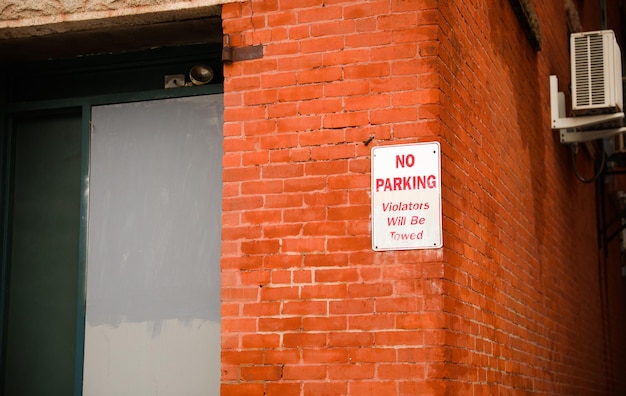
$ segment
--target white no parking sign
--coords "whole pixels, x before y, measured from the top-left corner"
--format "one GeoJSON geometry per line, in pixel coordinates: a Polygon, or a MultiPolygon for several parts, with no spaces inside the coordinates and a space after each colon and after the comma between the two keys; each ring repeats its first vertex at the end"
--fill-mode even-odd
{"type": "Polygon", "coordinates": [[[440,248],[442,244],[441,181],[440,146],[438,142],[373,147],[372,152],[372,248],[377,251],[440,248]]]}

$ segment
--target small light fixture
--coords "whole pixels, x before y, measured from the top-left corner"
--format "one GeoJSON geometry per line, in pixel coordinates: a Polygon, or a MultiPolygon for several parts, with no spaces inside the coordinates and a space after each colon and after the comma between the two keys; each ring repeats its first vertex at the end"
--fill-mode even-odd
{"type": "Polygon", "coordinates": [[[193,85],[204,85],[208,83],[213,79],[214,75],[213,71],[208,65],[204,64],[199,64],[192,67],[189,72],[189,77],[193,85]]]}
{"type": "Polygon", "coordinates": [[[195,86],[204,85],[210,82],[214,76],[213,70],[207,64],[197,64],[192,67],[189,72],[189,76],[190,82],[185,82],[185,78],[184,74],[166,75],[164,77],[164,88],[174,88],[195,86]]]}

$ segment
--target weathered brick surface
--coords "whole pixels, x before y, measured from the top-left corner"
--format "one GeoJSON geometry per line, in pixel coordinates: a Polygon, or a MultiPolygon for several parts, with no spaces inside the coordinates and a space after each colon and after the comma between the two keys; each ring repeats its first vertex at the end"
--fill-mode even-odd
{"type": "MultiPolygon", "coordinates": [[[[559,74],[563,90],[568,80],[567,26],[562,4],[534,2],[543,30],[543,50],[534,53],[508,2],[422,1],[384,0],[365,2],[346,0],[252,1],[223,6],[223,28],[234,46],[263,44],[264,58],[225,65],[225,127],[224,196],[223,305],[223,387],[223,395],[289,395],[566,394],[617,394],[624,392],[625,344],[617,335],[624,331],[623,288],[614,256],[604,263],[611,274],[606,299],[598,279],[598,262],[604,262],[596,246],[594,189],[574,179],[567,151],[549,127],[548,75],[559,74]],[[370,247],[369,156],[372,145],[438,140],[442,146],[442,168],[444,249],[432,251],[372,252],[370,247]]],[[[590,172],[589,162],[581,163],[581,172],[590,172]]]]}

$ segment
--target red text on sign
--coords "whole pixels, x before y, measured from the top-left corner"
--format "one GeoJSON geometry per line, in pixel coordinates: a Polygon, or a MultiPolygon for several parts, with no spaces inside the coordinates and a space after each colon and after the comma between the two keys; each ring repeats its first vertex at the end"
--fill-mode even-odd
{"type": "Polygon", "coordinates": [[[421,176],[412,176],[388,178],[378,178],[375,180],[376,192],[383,191],[399,191],[406,190],[429,189],[433,189],[437,187],[436,176],[434,175],[425,175],[421,176]]]}

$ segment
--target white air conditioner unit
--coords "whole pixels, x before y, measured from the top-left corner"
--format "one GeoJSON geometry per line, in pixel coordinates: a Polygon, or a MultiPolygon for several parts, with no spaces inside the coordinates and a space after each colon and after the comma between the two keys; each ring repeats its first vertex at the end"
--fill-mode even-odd
{"type": "Polygon", "coordinates": [[[570,36],[571,56],[572,102],[572,111],[577,115],[623,112],[622,76],[621,55],[613,30],[602,30],[593,32],[575,33],[570,36]]]}

